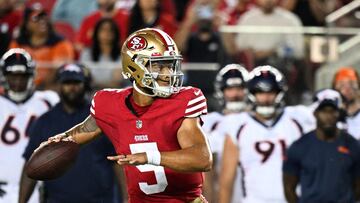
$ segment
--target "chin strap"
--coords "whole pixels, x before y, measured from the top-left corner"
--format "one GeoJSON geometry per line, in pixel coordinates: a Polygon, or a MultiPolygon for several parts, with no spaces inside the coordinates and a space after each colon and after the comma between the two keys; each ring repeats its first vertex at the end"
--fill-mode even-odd
{"type": "Polygon", "coordinates": [[[144,96],[154,97],[157,95],[153,94],[154,95],[148,94],[146,93],[138,87],[135,81],[133,81],[133,86],[135,90],[141,94],[146,95],[144,96]]]}
{"type": "Polygon", "coordinates": [[[8,84],[5,88],[7,93],[7,94],[9,98],[17,103],[24,101],[34,90],[33,79],[33,77],[30,77],[27,82],[26,90],[21,92],[17,92],[10,89],[8,84]]]}
{"type": "Polygon", "coordinates": [[[256,113],[257,113],[261,115],[266,118],[268,118],[275,114],[276,112],[276,108],[273,106],[256,106],[256,110],[255,108],[256,113]]]}
{"type": "Polygon", "coordinates": [[[238,112],[243,111],[246,107],[246,103],[242,101],[233,101],[229,102],[226,102],[225,105],[225,109],[230,112],[238,112]]]}
{"type": "Polygon", "coordinates": [[[155,89],[154,87],[153,92],[155,92],[155,95],[161,97],[166,98],[170,96],[171,95],[170,91],[171,93],[171,88],[167,86],[159,86],[156,82],[155,80],[155,89]]]}
{"type": "Polygon", "coordinates": [[[157,87],[151,90],[155,93],[154,94],[150,94],[146,93],[142,90],[138,86],[134,80],[133,82],[133,86],[136,91],[146,96],[152,97],[156,97],[156,96],[160,97],[165,98],[169,97],[171,94],[169,90],[169,87],[164,87],[157,85],[157,83],[155,83],[156,85],[154,86],[157,87]]]}
{"type": "Polygon", "coordinates": [[[29,94],[29,91],[19,92],[15,92],[11,90],[8,90],[7,93],[10,99],[16,102],[20,102],[25,100],[29,94]]]}

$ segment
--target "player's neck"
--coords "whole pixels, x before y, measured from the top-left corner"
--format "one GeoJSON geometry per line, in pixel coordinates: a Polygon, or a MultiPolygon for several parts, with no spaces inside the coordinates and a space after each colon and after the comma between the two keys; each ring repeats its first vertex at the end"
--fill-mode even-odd
{"type": "Polygon", "coordinates": [[[360,102],[357,100],[354,101],[354,102],[350,104],[346,107],[347,113],[350,117],[351,116],[353,115],[360,110],[360,102]]]}
{"type": "Polygon", "coordinates": [[[64,111],[68,113],[68,114],[72,114],[73,113],[78,109],[79,109],[84,102],[84,101],[79,102],[75,104],[76,103],[72,104],[68,103],[63,101],[63,103],[62,101],[64,111]]]}
{"type": "Polygon", "coordinates": [[[135,103],[140,106],[147,106],[152,104],[154,100],[154,97],[148,96],[145,95],[138,92],[137,92],[134,88],[132,96],[135,103]]]}
{"type": "Polygon", "coordinates": [[[274,122],[276,117],[277,117],[275,113],[273,116],[266,118],[263,116],[257,113],[255,113],[255,118],[259,121],[267,125],[271,124],[270,125],[274,122]]]}
{"type": "Polygon", "coordinates": [[[316,132],[316,135],[319,140],[326,141],[333,141],[337,139],[339,137],[340,133],[339,129],[337,127],[336,129],[331,131],[332,132],[329,132],[326,130],[319,128],[317,128],[315,132],[316,132]]]}

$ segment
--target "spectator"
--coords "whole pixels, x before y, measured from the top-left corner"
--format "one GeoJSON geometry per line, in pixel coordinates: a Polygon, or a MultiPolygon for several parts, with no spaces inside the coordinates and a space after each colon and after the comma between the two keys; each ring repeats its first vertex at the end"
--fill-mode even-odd
{"type": "MultiPolygon", "coordinates": [[[[48,181],[44,181],[44,202],[64,202],[69,203],[90,202],[114,202],[115,195],[114,194],[114,169],[120,169],[106,159],[106,156],[116,153],[109,140],[104,135],[101,138],[81,148],[75,165],[63,176],[55,180],[48,181]]],[[[39,145],[43,141],[48,139],[53,132],[61,132],[86,118],[89,113],[90,106],[89,102],[85,100],[85,85],[87,77],[80,66],[76,64],[65,64],[58,71],[57,77],[59,84],[59,93],[61,100],[54,108],[39,118],[30,131],[30,140],[23,155],[27,161],[33,152],[39,145]]],[[[37,181],[29,179],[23,171],[21,176],[20,193],[20,203],[25,203],[33,192],[33,188],[37,181]]]]}
{"type": "Polygon", "coordinates": [[[181,22],[185,16],[186,9],[189,4],[192,1],[190,0],[173,0],[174,5],[176,9],[176,20],[179,22],[181,22]]]}
{"type": "Polygon", "coordinates": [[[42,8],[40,4],[34,4],[33,6],[25,9],[23,22],[20,28],[19,37],[11,42],[10,47],[12,48],[19,47],[27,50],[38,63],[37,71],[35,81],[36,85],[40,88],[47,89],[52,87],[55,73],[55,68],[62,64],[74,60],[74,51],[73,47],[69,41],[60,36],[55,32],[46,12],[42,8]]]}
{"type": "Polygon", "coordinates": [[[215,21],[217,20],[217,16],[214,13],[214,8],[210,1],[205,2],[197,1],[188,8],[187,15],[178,32],[176,35],[175,39],[178,45],[179,43],[179,48],[184,54],[186,61],[191,62],[199,62],[218,63],[222,66],[228,63],[226,56],[225,50],[222,44],[221,38],[216,30],[215,21]]]}
{"type": "MultiPolygon", "coordinates": [[[[302,59],[304,56],[304,40],[302,34],[250,34],[240,33],[236,38],[235,43],[237,47],[237,51],[247,51],[253,54],[255,65],[270,64],[277,65],[285,74],[287,76],[285,67],[284,65],[274,64],[274,60],[278,61],[285,57],[298,59],[302,59]]],[[[300,19],[297,16],[286,10],[276,6],[277,0],[257,0],[259,7],[256,7],[245,13],[240,19],[237,26],[274,26],[274,30],[278,26],[288,26],[296,28],[302,27],[300,19]]]]}
{"type": "Polygon", "coordinates": [[[86,47],[90,47],[92,42],[92,38],[94,30],[96,24],[101,18],[108,17],[112,18],[116,23],[120,31],[119,36],[120,44],[125,40],[128,34],[128,12],[125,10],[117,9],[115,6],[116,0],[97,0],[98,6],[98,10],[85,17],[80,26],[80,28],[76,38],[77,43],[76,48],[79,51],[86,47]]]}
{"type": "MultiPolygon", "coordinates": [[[[236,47],[236,53],[241,53],[246,56],[244,61],[238,61],[238,63],[244,62],[248,64],[254,63],[255,66],[266,64],[272,65],[279,68],[279,69],[288,79],[288,85],[291,87],[288,92],[291,96],[287,98],[287,104],[293,104],[299,101],[304,91],[308,90],[307,83],[305,83],[304,76],[307,71],[304,62],[304,39],[302,33],[294,33],[290,34],[282,33],[265,34],[255,33],[241,33],[237,35],[235,43],[236,47]],[[252,62],[249,63],[249,58],[252,62]]],[[[251,10],[242,15],[238,23],[238,26],[273,26],[273,30],[276,32],[277,26],[281,26],[294,27],[294,29],[302,27],[300,19],[292,13],[278,6],[277,7],[278,0],[257,0],[259,7],[255,7],[251,10]]]]}
{"type": "Polygon", "coordinates": [[[85,64],[90,68],[94,79],[96,88],[115,87],[119,87],[121,83],[122,78],[121,71],[120,59],[119,30],[115,22],[110,18],[104,18],[97,22],[94,30],[93,41],[91,48],[87,48],[83,50],[80,57],[80,61],[85,64]]]}
{"type": "Polygon", "coordinates": [[[321,0],[285,0],[281,1],[281,6],[288,10],[292,12],[300,18],[304,26],[326,26],[325,17],[329,14],[335,10],[339,3],[339,0],[325,0],[327,1],[321,0]]]}
{"type": "Polygon", "coordinates": [[[53,22],[60,21],[68,23],[72,26],[74,30],[78,30],[83,19],[86,16],[97,9],[97,1],[95,0],[70,0],[72,1],[66,0],[57,0],[52,11],[52,18],[53,22]]]}
{"type": "Polygon", "coordinates": [[[0,25],[0,40],[1,38],[0,47],[0,55],[2,55],[7,51],[9,46],[12,39],[11,35],[6,30],[5,28],[3,33],[1,30],[3,27],[4,26],[0,25]]]}
{"type": "Polygon", "coordinates": [[[11,41],[13,34],[14,30],[17,28],[21,21],[21,11],[17,10],[15,10],[15,1],[13,0],[8,1],[2,0],[0,0],[0,40],[1,38],[0,45],[0,56],[1,56],[7,51],[11,41]]]}
{"type": "MultiPolygon", "coordinates": [[[[197,0],[188,8],[186,16],[179,30],[176,34],[175,39],[187,62],[196,63],[213,63],[216,68],[223,66],[229,62],[219,34],[216,30],[216,26],[217,16],[214,12],[214,7],[211,1],[207,0],[205,1],[201,0],[197,0]]],[[[213,86],[209,84],[208,80],[215,79],[216,72],[201,69],[202,67],[197,70],[193,70],[187,72],[187,84],[193,86],[201,87],[206,97],[210,99],[214,92],[213,86]]],[[[208,108],[212,109],[211,102],[208,108]]]]}
{"type": "MultiPolygon", "coordinates": [[[[160,0],[161,4],[161,9],[170,14],[175,17],[178,12],[178,7],[175,7],[174,4],[173,0],[160,0]]],[[[131,10],[135,4],[137,0],[118,0],[116,3],[116,8],[122,9],[124,10],[131,11],[131,10]]]]}
{"type": "MultiPolygon", "coordinates": [[[[221,0],[219,4],[219,9],[221,13],[225,16],[223,24],[228,25],[236,25],[238,22],[241,16],[252,8],[256,5],[256,0],[241,0],[231,1],[221,0]]],[[[234,43],[236,35],[236,33],[228,33],[225,32],[221,33],[224,46],[226,50],[228,55],[232,58],[233,61],[237,61],[242,63],[246,67],[253,67],[253,65],[249,58],[246,58],[246,55],[237,53],[236,50],[236,44],[234,43]],[[241,60],[240,57],[244,57],[241,60]]]]}
{"type": "Polygon", "coordinates": [[[317,100],[318,104],[314,113],[317,125],[316,130],[304,135],[297,141],[291,145],[287,152],[287,156],[284,162],[283,169],[283,181],[286,198],[289,203],[304,202],[355,202],[360,200],[360,145],[354,138],[345,132],[338,129],[336,124],[339,118],[339,112],[341,105],[341,98],[339,93],[335,92],[338,96],[336,97],[325,95],[317,100]],[[296,187],[300,182],[301,190],[301,196],[296,195],[296,187]]]}
{"type": "Polygon", "coordinates": [[[0,0],[0,21],[1,33],[9,33],[10,36],[12,36],[14,30],[20,25],[21,21],[21,12],[20,10],[16,10],[15,5],[16,7],[16,0],[0,0]]]}
{"type": "MultiPolygon", "coordinates": [[[[21,156],[22,151],[24,150],[29,140],[29,126],[41,115],[50,109],[59,100],[57,94],[51,91],[35,91],[33,80],[35,73],[35,63],[27,52],[22,49],[11,49],[3,55],[0,62],[1,75],[3,75],[5,80],[4,84],[5,90],[4,94],[0,96],[0,130],[1,134],[0,147],[0,154],[3,154],[0,158],[0,203],[18,202],[20,176],[21,172],[21,166],[24,162],[21,156]]],[[[37,187],[29,202],[32,203],[39,203],[39,191],[37,187]]]]}
{"type": "Polygon", "coordinates": [[[136,2],[136,0],[118,0],[115,5],[116,8],[129,11],[131,10],[136,2]]]}
{"type": "Polygon", "coordinates": [[[357,72],[354,68],[350,67],[343,67],[338,69],[334,76],[333,83],[333,88],[340,92],[343,97],[344,101],[344,107],[346,111],[346,121],[348,133],[355,137],[358,140],[360,140],[360,99],[359,90],[360,92],[359,85],[359,76],[357,72]]]}
{"type": "Polygon", "coordinates": [[[168,11],[162,10],[162,0],[137,0],[134,6],[131,11],[129,23],[128,35],[132,33],[139,29],[148,27],[153,28],[157,28],[162,30],[169,34],[172,38],[174,36],[177,30],[177,23],[173,15],[168,13],[168,11]]]}
{"type": "Polygon", "coordinates": [[[226,19],[225,20],[227,25],[236,25],[238,21],[243,14],[248,11],[256,5],[256,0],[234,0],[236,1],[228,0],[229,1],[224,0],[220,0],[218,8],[221,11],[226,15],[226,19]]]}

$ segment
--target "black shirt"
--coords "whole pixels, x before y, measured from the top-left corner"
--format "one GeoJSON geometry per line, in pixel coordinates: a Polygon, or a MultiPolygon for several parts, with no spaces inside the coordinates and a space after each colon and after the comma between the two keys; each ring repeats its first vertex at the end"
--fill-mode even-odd
{"type": "MultiPolygon", "coordinates": [[[[44,182],[45,197],[46,202],[57,203],[64,202],[69,203],[92,202],[113,202],[114,196],[114,180],[113,163],[107,160],[106,156],[111,155],[115,155],[115,151],[111,143],[105,135],[101,135],[99,138],[87,144],[82,146],[78,155],[76,163],[60,178],[53,180],[44,182]]],[[[69,129],[73,126],[83,121],[89,114],[90,104],[84,105],[74,112],[70,114],[64,111],[62,104],[60,103],[43,115],[35,122],[30,131],[30,138],[29,143],[23,155],[27,161],[35,148],[39,147],[40,143],[46,140],[50,137],[63,132],[69,129]]]]}
{"type": "Polygon", "coordinates": [[[319,203],[338,202],[344,202],[349,203],[354,202],[354,197],[353,184],[356,178],[360,178],[360,144],[350,135],[344,132],[334,141],[332,142],[323,141],[317,138],[314,131],[305,135],[291,145],[287,152],[287,158],[284,162],[283,169],[284,173],[296,176],[300,179],[301,191],[301,196],[298,202],[315,202],[319,203]]]}

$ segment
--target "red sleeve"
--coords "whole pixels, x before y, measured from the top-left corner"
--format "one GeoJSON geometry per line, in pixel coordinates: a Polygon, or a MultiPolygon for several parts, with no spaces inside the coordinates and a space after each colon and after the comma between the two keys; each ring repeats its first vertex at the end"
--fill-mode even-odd
{"type": "Polygon", "coordinates": [[[91,102],[90,113],[92,117],[96,118],[96,113],[95,109],[97,109],[94,107],[98,106],[95,104],[99,102],[96,102],[97,98],[98,98],[97,95],[99,92],[96,92],[93,97],[91,102]]]}
{"type": "Polygon", "coordinates": [[[106,117],[106,111],[105,107],[109,106],[108,105],[107,101],[109,97],[108,92],[104,91],[105,90],[101,90],[97,92],[94,95],[91,103],[90,112],[91,116],[94,117],[97,121],[98,123],[98,120],[104,120],[106,117]]]}
{"type": "Polygon", "coordinates": [[[186,108],[184,113],[184,117],[194,118],[195,117],[199,117],[200,115],[207,114],[207,106],[206,99],[201,90],[197,88],[192,88],[188,90],[187,90],[189,95],[188,96],[189,99],[188,99],[186,108]]]}

